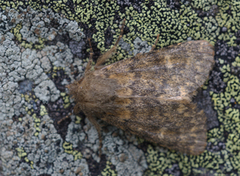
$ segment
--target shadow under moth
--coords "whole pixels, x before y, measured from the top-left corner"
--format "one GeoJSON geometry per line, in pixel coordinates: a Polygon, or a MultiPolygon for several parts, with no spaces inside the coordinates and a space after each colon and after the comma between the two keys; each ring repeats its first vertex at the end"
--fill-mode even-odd
{"type": "Polygon", "coordinates": [[[81,109],[98,131],[100,145],[100,154],[102,145],[101,128],[97,121],[97,117],[108,123],[161,146],[184,153],[194,155],[199,155],[205,150],[207,137],[206,117],[203,110],[198,110],[197,105],[191,101],[196,94],[198,89],[205,83],[214,64],[214,51],[213,47],[209,42],[201,40],[197,41],[190,41],[169,46],[158,50],[154,50],[159,37],[159,34],[157,39],[150,52],[143,54],[139,54],[134,57],[119,61],[106,66],[103,65],[106,60],[110,58],[117,48],[118,43],[122,36],[125,20],[124,21],[121,29],[121,33],[114,46],[100,57],[92,71],[92,60],[93,52],[91,47],[90,58],[86,68],[84,77],[67,86],[76,103],[74,109],[74,113],[78,113],[81,109]]]}

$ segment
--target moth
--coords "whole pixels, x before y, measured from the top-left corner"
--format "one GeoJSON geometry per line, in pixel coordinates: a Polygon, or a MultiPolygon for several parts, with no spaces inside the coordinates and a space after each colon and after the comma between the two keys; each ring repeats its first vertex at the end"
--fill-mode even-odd
{"type": "Polygon", "coordinates": [[[102,145],[101,128],[97,121],[98,118],[125,131],[129,132],[156,144],[167,148],[173,150],[192,155],[199,155],[204,151],[207,139],[206,134],[207,130],[206,125],[206,117],[203,111],[198,109],[196,104],[192,102],[192,98],[196,95],[197,89],[201,87],[208,78],[209,74],[214,64],[214,47],[208,42],[203,40],[195,41],[190,41],[169,46],[158,50],[154,50],[158,41],[159,35],[154,45],[149,53],[142,54],[104,66],[103,63],[113,55],[122,36],[125,22],[124,19],[121,29],[121,33],[113,47],[99,58],[92,71],[92,63],[93,51],[90,45],[90,58],[85,70],[85,75],[79,80],[67,86],[76,103],[74,109],[74,113],[78,113],[81,109],[89,120],[96,128],[98,132],[101,150],[102,145]]]}

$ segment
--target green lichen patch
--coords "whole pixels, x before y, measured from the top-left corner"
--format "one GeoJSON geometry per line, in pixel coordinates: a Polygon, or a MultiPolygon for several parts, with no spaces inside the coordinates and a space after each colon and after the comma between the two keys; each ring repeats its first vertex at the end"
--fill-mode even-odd
{"type": "Polygon", "coordinates": [[[101,171],[102,176],[109,176],[109,175],[113,176],[117,176],[117,174],[115,170],[113,170],[111,162],[107,161],[105,169],[103,169],[102,173],[101,171]]]}
{"type": "Polygon", "coordinates": [[[82,157],[82,156],[81,152],[77,151],[78,150],[73,150],[73,147],[71,143],[65,141],[63,144],[63,146],[64,152],[65,152],[74,156],[74,160],[81,159],[82,157]]]}

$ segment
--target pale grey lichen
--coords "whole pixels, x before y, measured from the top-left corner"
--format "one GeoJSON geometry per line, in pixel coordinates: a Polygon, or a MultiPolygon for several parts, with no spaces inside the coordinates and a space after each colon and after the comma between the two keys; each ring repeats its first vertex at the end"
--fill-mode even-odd
{"type": "MultiPolygon", "coordinates": [[[[0,47],[0,124],[1,131],[0,140],[0,157],[2,160],[2,168],[4,175],[36,175],[43,174],[58,175],[60,169],[64,169],[64,175],[75,175],[75,171],[80,167],[83,174],[87,176],[89,172],[87,162],[83,159],[74,161],[73,155],[65,153],[62,147],[63,141],[57,132],[50,117],[47,114],[45,107],[45,112],[41,105],[47,102],[55,102],[60,96],[60,92],[53,81],[46,75],[55,67],[67,67],[71,64],[75,65],[80,63],[79,58],[75,63],[73,55],[67,45],[60,42],[55,45],[50,45],[39,51],[31,48],[24,48],[13,41],[14,35],[9,31],[17,25],[22,24],[19,34],[15,33],[18,39],[31,43],[38,43],[40,37],[50,41],[54,40],[56,36],[71,31],[71,39],[80,41],[84,35],[75,23],[70,23],[70,21],[61,17],[50,10],[43,9],[42,14],[29,8],[28,13],[22,13],[8,8],[8,13],[4,14],[4,11],[0,10],[0,16],[3,20],[0,25],[4,25],[6,30],[0,32],[0,40],[2,40],[0,47]],[[19,17],[11,25],[3,23],[8,19],[16,17],[19,17]],[[41,118],[33,112],[41,107],[40,114],[42,114],[41,118]],[[50,19],[54,20],[58,25],[48,28],[51,23],[50,19]],[[68,29],[64,25],[69,23],[68,29]]],[[[66,69],[66,73],[73,79],[70,69],[66,69]]],[[[65,85],[70,83],[66,79],[61,82],[65,85]]],[[[78,68],[82,69],[80,64],[78,68]]],[[[84,136],[79,139],[83,140],[84,136]]]]}
{"type": "Polygon", "coordinates": [[[26,41],[34,43],[38,42],[38,37],[34,35],[33,31],[32,30],[30,34],[29,29],[29,27],[27,26],[23,26],[21,30],[20,29],[20,33],[22,36],[23,40],[27,40],[26,41]]]}
{"type": "Polygon", "coordinates": [[[82,127],[78,124],[75,123],[75,115],[72,115],[71,117],[72,121],[68,126],[68,131],[66,137],[66,141],[71,141],[71,142],[73,145],[73,147],[76,147],[80,144],[78,143],[83,143],[84,145],[84,140],[86,139],[86,135],[85,133],[81,133],[82,129],[82,127]]]}
{"type": "Polygon", "coordinates": [[[4,32],[9,32],[9,30],[16,26],[16,24],[20,23],[22,20],[22,19],[17,11],[13,10],[10,10],[10,8],[7,8],[6,11],[2,11],[1,9],[0,14],[0,24],[1,32],[6,33],[4,32]],[[9,22],[13,20],[14,18],[15,23],[9,22]],[[8,13],[5,12],[9,11],[8,12],[8,13]]]}
{"type": "Polygon", "coordinates": [[[134,49],[133,52],[134,56],[138,54],[139,53],[146,53],[150,51],[152,47],[147,44],[147,41],[143,41],[138,37],[133,41],[134,45],[134,49]]]}
{"type": "Polygon", "coordinates": [[[35,93],[38,98],[44,102],[48,102],[49,100],[53,102],[54,101],[55,101],[59,98],[60,94],[60,93],[59,89],[58,91],[54,83],[52,83],[54,82],[50,80],[46,80],[42,82],[34,89],[34,91],[35,93]]]}
{"type": "Polygon", "coordinates": [[[66,27],[67,32],[68,31],[70,38],[74,39],[75,41],[79,41],[81,40],[83,36],[82,36],[83,34],[80,29],[79,30],[78,23],[75,21],[69,21],[66,27]]]}
{"type": "Polygon", "coordinates": [[[119,46],[123,49],[127,51],[130,56],[132,53],[130,50],[131,49],[131,45],[127,43],[121,38],[119,42],[119,46]]]}
{"type": "Polygon", "coordinates": [[[80,42],[74,41],[70,41],[69,43],[69,47],[71,50],[71,52],[79,58],[83,58],[84,56],[82,53],[82,51],[84,48],[86,44],[82,39],[80,42]]]}
{"type": "MultiPolygon", "coordinates": [[[[132,144],[128,141],[123,141],[120,137],[121,132],[122,134],[122,130],[120,130],[115,127],[109,127],[109,133],[105,134],[104,133],[103,150],[104,148],[103,153],[107,155],[112,164],[116,166],[116,170],[119,176],[120,175],[124,175],[127,173],[130,175],[142,175],[143,171],[147,168],[147,164],[143,151],[136,148],[136,146],[132,144]],[[113,137],[112,133],[115,132],[120,133],[117,137],[113,137]],[[123,160],[122,156],[125,156],[123,160]]],[[[134,137],[133,141],[137,139],[134,137]]]]}
{"type": "Polygon", "coordinates": [[[51,70],[51,63],[47,56],[45,56],[40,59],[41,65],[42,69],[43,67],[44,72],[47,72],[51,70]]]}

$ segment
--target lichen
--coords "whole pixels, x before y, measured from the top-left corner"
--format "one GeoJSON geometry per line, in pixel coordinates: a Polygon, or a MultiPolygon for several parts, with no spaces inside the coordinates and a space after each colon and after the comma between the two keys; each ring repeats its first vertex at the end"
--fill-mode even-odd
{"type": "Polygon", "coordinates": [[[72,107],[72,102],[65,93],[65,85],[81,76],[89,56],[89,44],[86,38],[91,38],[95,57],[111,48],[119,35],[122,19],[126,18],[126,25],[123,36],[116,53],[107,64],[130,57],[139,52],[147,52],[155,41],[157,34],[161,34],[156,48],[163,47],[188,40],[207,40],[216,46],[216,65],[205,89],[210,91],[214,109],[218,114],[219,125],[208,130],[208,144],[204,153],[199,156],[187,156],[163,149],[144,142],[138,143],[135,137],[127,140],[126,134],[120,131],[121,138],[112,134],[118,130],[114,127],[110,127],[108,132],[103,132],[105,149],[103,152],[106,157],[106,167],[102,169],[102,174],[129,174],[136,170],[140,176],[149,165],[144,175],[160,175],[227,174],[239,173],[239,111],[240,98],[239,93],[239,37],[237,33],[240,29],[240,3],[234,0],[226,1],[222,0],[202,1],[181,1],[178,7],[170,8],[165,0],[131,2],[118,0],[112,1],[49,1],[6,1],[0,0],[0,24],[1,28],[0,37],[0,107],[0,126],[2,134],[0,138],[3,142],[0,147],[7,154],[0,154],[5,159],[2,168],[4,175],[28,175],[51,174],[76,175],[75,171],[84,175],[89,175],[89,167],[87,161],[82,154],[82,148],[89,148],[92,152],[89,156],[94,160],[98,160],[96,153],[98,149],[98,138],[90,123],[82,116],[70,116],[66,128],[62,128],[55,125],[57,120],[52,120],[60,112],[59,118],[64,118],[72,107]],[[67,142],[72,145],[71,154],[66,153],[63,144],[67,142]],[[125,153],[128,157],[124,162],[119,159],[125,153]],[[61,128],[66,132],[58,132],[61,128]],[[11,154],[10,149],[17,152],[11,154]],[[144,150],[146,156],[142,156],[144,150]]]}

